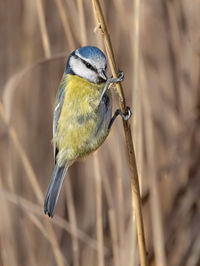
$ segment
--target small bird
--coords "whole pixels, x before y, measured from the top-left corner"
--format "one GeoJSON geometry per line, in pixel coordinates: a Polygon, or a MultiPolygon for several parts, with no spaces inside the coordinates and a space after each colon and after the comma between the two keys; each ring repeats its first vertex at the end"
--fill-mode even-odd
{"type": "Polygon", "coordinates": [[[86,46],[75,50],[71,54],[68,59],[64,73],[60,83],[56,99],[53,122],[53,141],[55,165],[53,173],[49,184],[44,203],[44,211],[50,218],[54,216],[57,201],[65,175],[67,170],[76,160],[84,157],[97,149],[102,144],[109,133],[112,124],[119,113],[126,121],[131,116],[131,112],[128,107],[125,115],[118,109],[112,119],[112,102],[110,90],[108,88],[110,84],[122,81],[124,77],[122,71],[119,72],[120,77],[116,79],[106,77],[107,63],[107,59],[103,52],[97,48],[92,46],[86,46]]]}

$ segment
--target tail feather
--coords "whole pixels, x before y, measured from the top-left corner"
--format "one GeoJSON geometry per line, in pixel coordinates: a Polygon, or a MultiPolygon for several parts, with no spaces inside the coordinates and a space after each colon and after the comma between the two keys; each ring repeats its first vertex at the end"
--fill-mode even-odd
{"type": "Polygon", "coordinates": [[[53,217],[54,215],[55,210],[58,197],[60,193],[61,187],[67,170],[67,166],[59,167],[57,163],[56,163],[51,179],[49,185],[46,195],[44,203],[44,211],[46,215],[46,213],[50,216],[48,217],[53,217]]]}

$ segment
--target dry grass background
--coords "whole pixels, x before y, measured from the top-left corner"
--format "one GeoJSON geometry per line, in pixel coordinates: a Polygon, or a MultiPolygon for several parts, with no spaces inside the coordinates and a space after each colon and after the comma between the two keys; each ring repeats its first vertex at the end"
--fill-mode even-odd
{"type": "MultiPolygon", "coordinates": [[[[120,119],[117,120],[108,139],[95,154],[72,166],[66,178],[56,210],[56,217],[52,220],[44,216],[42,206],[44,197],[53,168],[53,155],[51,143],[52,133],[52,118],[55,96],[67,57],[76,48],[86,44],[95,45],[104,50],[100,34],[93,32],[96,26],[91,1],[87,0],[67,1],[69,0],[35,1],[26,0],[16,1],[0,1],[0,168],[0,200],[1,204],[0,225],[0,266],[45,265],[63,265],[86,266],[95,265],[134,266],[139,264],[135,227],[131,214],[131,191],[128,165],[126,157],[122,125],[120,119]]],[[[124,85],[127,101],[133,112],[131,121],[140,177],[143,210],[149,265],[168,266],[193,266],[200,265],[200,232],[199,228],[200,214],[200,89],[200,66],[199,62],[200,46],[200,2],[196,0],[170,0],[130,1],[115,0],[102,2],[118,64],[125,74],[124,85]]],[[[118,103],[116,93],[113,92],[115,107],[118,103]]]]}

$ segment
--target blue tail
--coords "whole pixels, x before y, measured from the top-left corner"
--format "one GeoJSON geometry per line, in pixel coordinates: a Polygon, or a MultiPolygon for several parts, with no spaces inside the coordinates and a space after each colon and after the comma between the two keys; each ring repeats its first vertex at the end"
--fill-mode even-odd
{"type": "Polygon", "coordinates": [[[65,175],[65,174],[67,170],[67,166],[59,167],[57,163],[56,163],[51,179],[49,184],[45,199],[44,204],[44,212],[50,216],[48,217],[53,217],[55,211],[56,205],[61,188],[65,175]]]}

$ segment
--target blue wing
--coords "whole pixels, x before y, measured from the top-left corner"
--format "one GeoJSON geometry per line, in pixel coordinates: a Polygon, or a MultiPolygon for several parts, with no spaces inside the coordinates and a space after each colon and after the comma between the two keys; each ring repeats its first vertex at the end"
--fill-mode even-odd
{"type": "MultiPolygon", "coordinates": [[[[66,84],[67,84],[67,75],[64,73],[60,83],[56,98],[56,102],[54,111],[53,124],[53,138],[54,138],[56,134],[57,126],[60,115],[62,108],[64,100],[66,84]]],[[[54,159],[56,156],[56,147],[54,142],[53,146],[54,152],[54,159]]]]}

